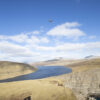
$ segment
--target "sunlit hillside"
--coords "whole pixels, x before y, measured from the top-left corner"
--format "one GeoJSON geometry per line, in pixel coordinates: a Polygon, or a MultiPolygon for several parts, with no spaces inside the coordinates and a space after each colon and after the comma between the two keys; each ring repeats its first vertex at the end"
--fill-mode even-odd
{"type": "Polygon", "coordinates": [[[0,79],[4,79],[13,77],[25,74],[31,73],[35,71],[36,69],[36,68],[27,64],[14,62],[2,61],[0,61],[0,79]]]}

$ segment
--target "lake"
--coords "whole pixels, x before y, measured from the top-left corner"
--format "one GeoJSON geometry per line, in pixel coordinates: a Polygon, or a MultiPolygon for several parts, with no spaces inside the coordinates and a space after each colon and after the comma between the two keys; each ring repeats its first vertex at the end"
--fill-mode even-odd
{"type": "Polygon", "coordinates": [[[3,82],[9,82],[16,81],[29,80],[40,79],[49,77],[56,76],[68,73],[72,72],[72,69],[62,66],[38,66],[37,68],[38,70],[32,73],[24,75],[18,76],[13,78],[3,79],[5,80],[0,80],[1,84],[3,82]]]}

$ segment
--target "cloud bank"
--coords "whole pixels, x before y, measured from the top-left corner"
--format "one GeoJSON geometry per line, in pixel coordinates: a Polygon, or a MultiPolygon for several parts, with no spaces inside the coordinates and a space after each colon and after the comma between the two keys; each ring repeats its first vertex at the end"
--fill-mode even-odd
{"type": "Polygon", "coordinates": [[[88,37],[88,39],[93,39],[97,37],[95,36],[89,36],[82,30],[78,27],[82,27],[81,26],[78,22],[70,22],[72,23],[67,22],[56,26],[44,33],[40,31],[36,30],[32,31],[33,32],[22,33],[14,35],[0,35],[0,60],[5,60],[23,62],[28,62],[41,61],[51,59],[58,57],[73,58],[81,58],[88,55],[99,55],[100,57],[100,41],[91,41],[93,42],[86,41],[88,42],[81,41],[81,37],[88,37]],[[78,40],[78,42],[76,41],[73,42],[73,40],[78,40]],[[63,39],[66,38],[66,40],[63,39]],[[70,38],[70,42],[69,40],[70,38]]]}

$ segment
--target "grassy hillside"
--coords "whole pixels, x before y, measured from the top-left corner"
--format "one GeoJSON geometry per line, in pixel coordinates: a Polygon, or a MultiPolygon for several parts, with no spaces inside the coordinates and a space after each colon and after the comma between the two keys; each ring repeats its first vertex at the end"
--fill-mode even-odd
{"type": "Polygon", "coordinates": [[[30,80],[26,81],[14,82],[4,83],[0,83],[0,100],[24,100],[24,98],[29,97],[31,97],[31,100],[76,100],[76,98],[70,89],[66,88],[65,89],[62,83],[60,83],[60,81],[53,79],[43,79],[41,80],[30,80]]]}
{"type": "Polygon", "coordinates": [[[80,59],[68,60],[64,59],[56,61],[40,62],[34,63],[31,65],[44,65],[55,66],[59,65],[68,67],[72,68],[73,71],[83,71],[88,70],[94,68],[100,68],[100,58],[94,58],[92,59],[80,59]]]}
{"type": "Polygon", "coordinates": [[[29,65],[41,66],[39,65],[44,65],[55,66],[59,65],[64,66],[66,65],[75,63],[83,61],[83,59],[76,59],[78,60],[74,59],[70,60],[66,59],[60,59],[55,61],[50,60],[52,61],[48,61],[40,62],[32,63],[29,65]]]}
{"type": "Polygon", "coordinates": [[[71,67],[74,72],[75,72],[79,71],[77,72],[82,71],[86,71],[92,69],[96,69],[100,68],[100,58],[96,58],[98,59],[90,59],[84,60],[80,62],[75,63],[66,65],[66,66],[71,67]]]}
{"type": "Polygon", "coordinates": [[[36,69],[36,68],[27,64],[21,63],[12,62],[4,61],[0,61],[0,79],[4,79],[14,77],[20,75],[27,74],[35,71],[36,69]]]}

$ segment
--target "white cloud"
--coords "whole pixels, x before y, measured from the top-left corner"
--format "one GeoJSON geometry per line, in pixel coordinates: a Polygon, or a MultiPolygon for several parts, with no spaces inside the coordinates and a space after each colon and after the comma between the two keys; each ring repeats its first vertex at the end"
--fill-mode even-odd
{"type": "Polygon", "coordinates": [[[38,46],[40,44],[44,44],[49,42],[48,38],[46,37],[40,37],[36,36],[23,33],[21,33],[21,34],[9,36],[5,35],[0,35],[0,53],[1,57],[0,55],[0,60],[9,60],[16,61],[20,62],[25,60],[26,61],[30,61],[34,60],[35,61],[39,59],[37,57],[41,56],[40,55],[40,53],[35,50],[35,48],[30,47],[33,46],[38,46]]]}
{"type": "Polygon", "coordinates": [[[48,43],[49,41],[47,37],[40,37],[28,34],[22,33],[21,34],[10,36],[0,35],[0,40],[4,40],[9,41],[9,40],[19,43],[27,43],[31,44],[42,43],[48,43]]]}
{"type": "Polygon", "coordinates": [[[38,44],[47,43],[49,42],[48,38],[44,37],[40,37],[32,36],[31,37],[25,40],[25,43],[28,45],[34,45],[38,44]]]}
{"type": "Polygon", "coordinates": [[[49,51],[57,51],[55,52],[59,51],[57,52],[62,51],[74,51],[72,52],[77,51],[91,49],[100,49],[100,42],[89,42],[87,43],[66,43],[62,45],[52,46],[38,46],[34,47],[38,50],[49,51]]]}
{"type": "Polygon", "coordinates": [[[11,36],[1,35],[0,36],[0,40],[10,40],[20,43],[24,42],[27,38],[28,40],[28,36],[26,34],[22,33],[20,34],[11,36]]]}
{"type": "Polygon", "coordinates": [[[100,55],[99,50],[100,52],[100,42],[95,42],[79,43],[66,43],[62,45],[51,46],[47,46],[41,45],[43,46],[37,45],[33,45],[33,47],[30,45],[27,46],[27,44],[24,46],[19,44],[15,44],[10,42],[5,41],[1,41],[3,42],[0,42],[0,60],[5,60],[20,61],[20,62],[23,61],[23,62],[26,61],[32,62],[34,61],[45,60],[54,58],[59,57],[77,58],[83,57],[89,55],[93,54],[94,55],[100,55]]]}
{"type": "Polygon", "coordinates": [[[90,38],[88,39],[95,39],[97,37],[93,35],[88,37],[90,38]]]}
{"type": "Polygon", "coordinates": [[[76,22],[67,22],[61,25],[64,25],[69,28],[80,26],[82,24],[80,24],[76,22]]]}
{"type": "Polygon", "coordinates": [[[99,54],[100,48],[100,42],[89,42],[85,43],[66,43],[61,45],[51,46],[35,46],[34,48],[38,51],[39,51],[41,55],[40,54],[40,59],[44,60],[51,59],[58,57],[73,58],[80,58],[84,57],[88,55],[95,55],[100,56],[100,52],[99,54]]]}
{"type": "Polygon", "coordinates": [[[66,36],[67,38],[71,38],[76,39],[80,37],[80,36],[84,36],[85,34],[83,31],[76,27],[80,26],[80,24],[76,22],[71,22],[73,23],[65,23],[57,26],[48,31],[47,34],[53,36],[66,36]]]}
{"type": "Polygon", "coordinates": [[[34,31],[25,33],[25,34],[32,35],[36,34],[40,34],[41,32],[37,30],[34,31]]]}
{"type": "Polygon", "coordinates": [[[20,34],[13,36],[9,36],[8,39],[13,41],[18,42],[20,43],[25,42],[26,39],[27,41],[28,37],[26,34],[20,33],[22,34],[20,34]]]}
{"type": "MultiPolygon", "coordinates": [[[[100,57],[100,41],[96,42],[76,42],[71,41],[69,42],[65,40],[62,39],[65,39],[61,37],[65,37],[70,38],[72,39],[70,40],[78,38],[81,39],[78,37],[86,35],[83,31],[78,28],[80,25],[80,24],[76,22],[71,22],[73,23],[67,23],[60,25],[59,25],[55,27],[45,34],[42,34],[42,35],[35,31],[27,33],[22,33],[15,35],[8,36],[2,35],[0,35],[0,60],[6,60],[22,62],[30,62],[42,60],[52,59],[58,57],[75,58],[80,58],[89,55],[99,55],[100,57]],[[50,37],[48,35],[57,36],[56,38],[50,37]],[[39,35],[36,35],[37,34],[39,35]]],[[[87,35],[88,38],[92,39],[95,37],[93,36],[89,36],[87,35]]]]}
{"type": "Polygon", "coordinates": [[[44,43],[49,43],[49,39],[48,39],[45,37],[43,37],[43,39],[42,37],[40,41],[44,43]]]}
{"type": "Polygon", "coordinates": [[[11,43],[6,41],[2,41],[1,43],[0,41],[0,51],[3,55],[3,53],[8,55],[11,56],[17,57],[16,56],[23,57],[27,57],[30,56],[28,57],[33,56],[39,54],[35,52],[36,53],[33,52],[28,48],[24,46],[11,43]]]}

